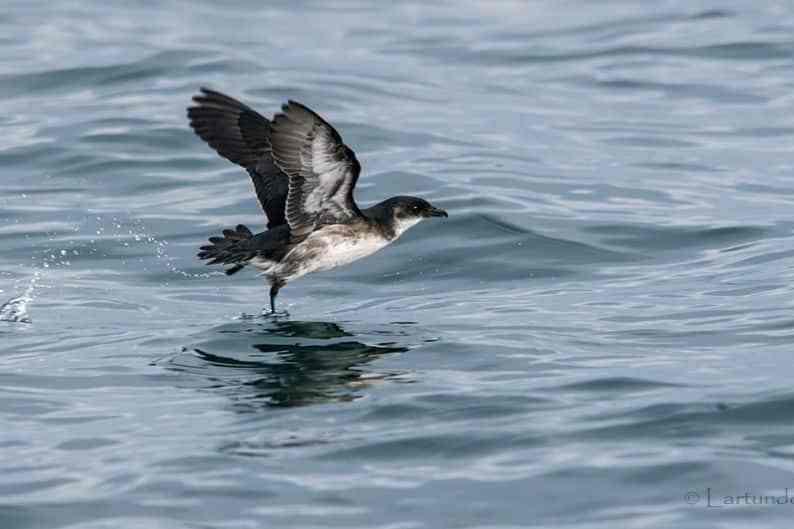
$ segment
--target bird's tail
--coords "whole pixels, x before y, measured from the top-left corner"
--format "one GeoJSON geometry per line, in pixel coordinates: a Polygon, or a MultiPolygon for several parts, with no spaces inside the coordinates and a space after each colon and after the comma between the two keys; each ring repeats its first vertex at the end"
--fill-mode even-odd
{"type": "Polygon", "coordinates": [[[223,237],[210,237],[208,245],[201,246],[197,255],[199,259],[208,261],[206,265],[221,264],[226,265],[225,274],[231,275],[241,270],[255,254],[250,251],[248,243],[254,234],[244,225],[239,225],[233,230],[229,229],[223,230],[223,237]]]}

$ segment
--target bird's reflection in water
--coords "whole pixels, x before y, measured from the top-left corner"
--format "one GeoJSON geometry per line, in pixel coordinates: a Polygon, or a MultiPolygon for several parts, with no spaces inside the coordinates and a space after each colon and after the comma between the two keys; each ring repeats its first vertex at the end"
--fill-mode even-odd
{"type": "Polygon", "coordinates": [[[203,375],[213,389],[229,394],[239,412],[254,411],[263,407],[298,406],[324,402],[357,399],[368,385],[387,379],[400,379],[400,372],[377,372],[367,365],[380,356],[408,351],[410,324],[396,324],[362,331],[342,328],[342,324],[325,322],[288,321],[262,317],[245,317],[240,320],[205,331],[194,344],[169,361],[169,367],[173,369],[203,375]]]}

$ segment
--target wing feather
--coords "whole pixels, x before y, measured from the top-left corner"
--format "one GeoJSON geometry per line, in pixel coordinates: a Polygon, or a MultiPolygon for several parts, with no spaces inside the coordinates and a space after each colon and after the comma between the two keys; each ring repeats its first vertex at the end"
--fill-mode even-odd
{"type": "Polygon", "coordinates": [[[353,191],[360,172],[360,166],[352,150],[344,144],[341,137],[335,129],[312,110],[297,102],[289,101],[272,120],[270,141],[274,163],[289,177],[289,183],[286,204],[286,219],[294,235],[298,237],[309,232],[317,225],[347,222],[361,214],[353,198],[353,191]]]}
{"type": "Polygon", "coordinates": [[[205,88],[201,88],[201,93],[193,97],[196,106],[189,107],[187,111],[191,126],[195,132],[223,157],[245,168],[251,177],[257,197],[269,221],[268,229],[286,223],[285,208],[289,182],[287,175],[273,162],[270,145],[271,125],[270,121],[246,105],[225,94],[205,88]]]}

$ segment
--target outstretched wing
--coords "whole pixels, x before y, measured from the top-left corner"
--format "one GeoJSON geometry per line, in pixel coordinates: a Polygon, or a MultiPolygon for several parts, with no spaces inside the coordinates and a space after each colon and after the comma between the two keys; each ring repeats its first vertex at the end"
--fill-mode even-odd
{"type": "Polygon", "coordinates": [[[268,229],[286,223],[285,208],[288,190],[288,178],[272,160],[270,144],[271,125],[270,121],[246,105],[224,94],[201,87],[201,94],[192,97],[197,106],[189,107],[187,111],[191,126],[197,134],[222,156],[246,169],[252,179],[257,197],[268,218],[268,229]]]}
{"type": "Polygon", "coordinates": [[[318,115],[300,103],[289,101],[282,109],[282,113],[276,114],[271,124],[270,140],[274,162],[289,178],[289,189],[287,197],[286,214],[287,221],[294,236],[299,237],[309,232],[317,225],[346,222],[362,215],[353,198],[353,190],[360,173],[360,165],[353,151],[344,144],[338,132],[318,115]]]}

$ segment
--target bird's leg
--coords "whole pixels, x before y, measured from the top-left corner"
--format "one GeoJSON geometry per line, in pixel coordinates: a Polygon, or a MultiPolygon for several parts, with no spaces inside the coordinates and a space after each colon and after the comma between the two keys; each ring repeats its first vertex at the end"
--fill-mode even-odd
{"type": "Polygon", "coordinates": [[[271,284],[270,293],[270,302],[271,314],[276,314],[275,304],[275,300],[281,287],[283,287],[286,282],[279,280],[273,280],[271,284]]]}

